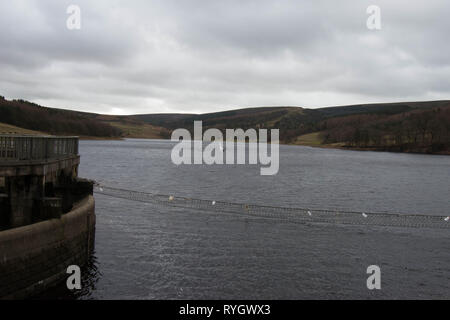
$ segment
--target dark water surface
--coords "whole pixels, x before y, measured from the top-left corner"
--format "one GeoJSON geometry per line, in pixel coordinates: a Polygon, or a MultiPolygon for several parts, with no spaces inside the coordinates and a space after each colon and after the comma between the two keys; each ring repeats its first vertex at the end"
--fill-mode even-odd
{"type": "MultiPolygon", "coordinates": [[[[165,207],[96,195],[97,230],[96,235],[96,252],[82,291],[76,297],[87,299],[278,299],[411,298],[450,298],[450,234],[448,230],[317,224],[293,224],[196,210],[165,207]],[[366,270],[369,265],[381,266],[382,290],[371,291],[366,288],[366,270]]],[[[106,185],[134,190],[206,199],[278,206],[343,209],[372,212],[395,212],[440,215],[449,215],[450,175],[450,157],[425,155],[349,151],[288,146],[280,146],[280,170],[277,176],[259,176],[259,166],[176,166],[171,163],[170,154],[173,142],[158,140],[128,140],[124,141],[81,141],[80,146],[81,159],[80,176],[96,180],[106,185]]]]}

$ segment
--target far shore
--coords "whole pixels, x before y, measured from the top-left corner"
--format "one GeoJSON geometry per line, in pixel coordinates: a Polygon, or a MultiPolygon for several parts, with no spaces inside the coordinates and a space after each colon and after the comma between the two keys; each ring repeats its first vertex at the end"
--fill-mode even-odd
{"type": "MultiPolygon", "coordinates": [[[[326,144],[322,144],[318,137],[318,133],[311,133],[298,137],[294,142],[286,143],[280,143],[284,145],[299,146],[305,146],[317,148],[322,148],[346,150],[359,151],[372,151],[385,152],[404,153],[421,154],[444,155],[450,155],[450,151],[445,151],[431,152],[423,148],[414,148],[403,150],[397,147],[357,147],[346,145],[342,143],[326,144]]],[[[124,137],[106,137],[84,136],[79,136],[79,140],[104,141],[118,141],[128,139],[140,139],[144,140],[149,139],[171,140],[166,138],[153,136],[151,137],[135,136],[131,135],[124,137]]],[[[17,134],[40,135],[47,135],[47,133],[24,129],[10,125],[0,124],[0,134],[17,134]]]]}
{"type": "Polygon", "coordinates": [[[129,137],[102,137],[84,136],[79,136],[79,139],[82,140],[94,140],[105,141],[109,140],[118,141],[123,140],[129,137]]]}
{"type": "Polygon", "coordinates": [[[397,148],[375,147],[365,147],[367,148],[360,147],[356,147],[341,145],[329,145],[325,144],[321,145],[296,144],[295,144],[288,144],[286,145],[306,146],[316,148],[320,148],[335,149],[353,151],[364,151],[381,152],[400,153],[419,154],[442,155],[450,155],[450,151],[429,152],[425,151],[413,150],[400,150],[397,148]]]}
{"type": "MultiPolygon", "coordinates": [[[[334,149],[352,151],[367,151],[399,153],[421,154],[440,155],[450,155],[450,151],[429,152],[425,150],[419,150],[415,149],[407,150],[400,150],[399,148],[391,147],[393,148],[385,147],[358,147],[350,146],[340,143],[331,144],[309,143],[306,142],[304,143],[296,141],[292,143],[280,143],[280,145],[297,146],[303,146],[315,148],[319,148],[334,149]]],[[[90,137],[80,136],[80,140],[84,140],[113,141],[119,141],[127,139],[154,140],[171,140],[163,137],[158,138],[136,137],[131,136],[123,137],[90,137]]]]}

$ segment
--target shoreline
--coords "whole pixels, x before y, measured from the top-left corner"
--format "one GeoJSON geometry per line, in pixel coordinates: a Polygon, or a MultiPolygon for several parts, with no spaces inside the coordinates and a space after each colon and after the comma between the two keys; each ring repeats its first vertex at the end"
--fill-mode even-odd
{"type": "Polygon", "coordinates": [[[101,141],[107,141],[111,140],[114,141],[118,141],[126,139],[127,138],[121,137],[101,137],[83,136],[79,136],[79,140],[96,141],[96,140],[101,141]]]}
{"type": "Polygon", "coordinates": [[[318,148],[332,149],[352,151],[381,152],[397,153],[406,154],[416,154],[439,155],[450,155],[450,151],[430,152],[411,150],[401,151],[394,148],[391,149],[387,147],[366,147],[368,148],[360,147],[341,146],[325,145],[319,145],[297,144],[285,144],[283,145],[304,146],[318,148]]]}
{"type": "MultiPolygon", "coordinates": [[[[397,148],[381,147],[354,147],[342,145],[334,144],[313,144],[287,143],[280,143],[280,145],[295,146],[301,146],[317,148],[334,149],[340,150],[355,151],[362,151],[385,152],[407,154],[417,154],[440,155],[450,155],[450,151],[430,152],[414,150],[404,150],[402,151],[397,148]]],[[[93,141],[100,141],[104,140],[107,141],[119,141],[127,139],[155,140],[166,140],[170,141],[171,140],[163,137],[157,139],[153,138],[133,137],[87,137],[79,136],[80,140],[93,141]]]]}

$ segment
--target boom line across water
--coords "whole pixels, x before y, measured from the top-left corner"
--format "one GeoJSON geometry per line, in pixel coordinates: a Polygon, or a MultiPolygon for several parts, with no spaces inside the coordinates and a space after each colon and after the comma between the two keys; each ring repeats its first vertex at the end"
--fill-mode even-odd
{"type": "Polygon", "coordinates": [[[337,210],[315,209],[292,207],[280,207],[263,205],[239,203],[185,197],[172,195],[149,193],[107,186],[96,183],[94,189],[96,193],[112,197],[164,206],[175,207],[199,210],[211,212],[228,213],[258,218],[275,220],[283,222],[298,223],[321,223],[334,224],[387,226],[409,228],[423,228],[450,229],[450,218],[445,216],[418,214],[384,213],[337,210]]]}

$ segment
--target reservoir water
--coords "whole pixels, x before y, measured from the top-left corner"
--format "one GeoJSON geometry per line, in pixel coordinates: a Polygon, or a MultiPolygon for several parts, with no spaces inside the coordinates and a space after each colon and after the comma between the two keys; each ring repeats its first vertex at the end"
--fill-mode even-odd
{"type": "MultiPolygon", "coordinates": [[[[291,299],[450,298],[450,230],[321,224],[297,224],[189,209],[167,207],[109,197],[96,194],[97,229],[95,254],[89,269],[84,270],[83,289],[73,297],[84,299],[291,299]],[[367,290],[367,268],[370,264],[381,267],[382,290],[367,290]]],[[[81,162],[79,175],[115,187],[140,191],[204,199],[276,206],[348,210],[364,212],[392,212],[450,216],[450,156],[351,151],[280,145],[280,169],[276,176],[261,176],[259,165],[190,165],[174,166],[169,158],[174,142],[159,140],[125,140],[121,141],[80,141],[81,162]]],[[[60,296],[67,291],[63,288],[57,288],[43,295],[47,297],[60,296]]]]}

